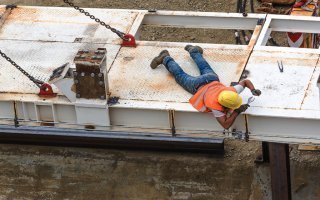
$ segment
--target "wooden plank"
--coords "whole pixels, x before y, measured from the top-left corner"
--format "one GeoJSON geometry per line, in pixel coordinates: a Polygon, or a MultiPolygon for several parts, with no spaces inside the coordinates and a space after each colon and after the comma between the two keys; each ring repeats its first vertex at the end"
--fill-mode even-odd
{"type": "Polygon", "coordinates": [[[290,170],[289,149],[289,145],[287,144],[273,143],[269,143],[270,168],[271,173],[271,177],[272,199],[275,200],[291,200],[291,189],[290,170]]]}
{"type": "Polygon", "coordinates": [[[313,151],[320,151],[320,146],[316,145],[299,145],[298,148],[298,150],[313,151]]]}

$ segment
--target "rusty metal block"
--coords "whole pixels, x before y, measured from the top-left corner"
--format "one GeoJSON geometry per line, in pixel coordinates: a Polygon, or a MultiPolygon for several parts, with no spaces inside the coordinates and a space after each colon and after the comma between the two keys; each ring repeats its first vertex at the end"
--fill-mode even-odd
{"type": "Polygon", "coordinates": [[[74,60],[76,65],[76,69],[74,72],[74,82],[76,86],[76,98],[97,99],[102,99],[102,100],[106,99],[106,95],[108,91],[108,87],[106,62],[106,52],[107,52],[105,48],[99,48],[95,51],[83,50],[79,50],[74,60]]]}

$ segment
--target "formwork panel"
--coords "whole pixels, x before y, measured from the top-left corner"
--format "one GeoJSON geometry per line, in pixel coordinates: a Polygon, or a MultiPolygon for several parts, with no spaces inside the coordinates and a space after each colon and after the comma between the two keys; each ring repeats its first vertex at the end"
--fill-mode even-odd
{"type": "MultiPolygon", "coordinates": [[[[176,83],[173,76],[169,73],[163,65],[153,70],[150,67],[151,60],[158,55],[161,50],[165,49],[169,50],[171,56],[180,64],[184,71],[193,76],[197,76],[200,75],[199,70],[187,51],[184,50],[184,46],[177,47],[163,46],[139,46],[136,48],[122,48],[119,53],[116,60],[109,73],[110,92],[112,96],[118,96],[122,99],[129,100],[154,101],[167,102],[188,102],[191,95],[176,83]]],[[[207,47],[204,50],[204,57],[214,70],[219,76],[221,82],[229,86],[232,81],[238,81],[240,77],[250,52],[249,50],[241,49],[207,47]]]]}
{"type": "MultiPolygon", "coordinates": [[[[21,40],[44,41],[51,41],[74,42],[76,38],[81,38],[81,42],[100,43],[112,42],[121,40],[117,35],[83,14],[76,10],[68,8],[46,7],[18,7],[12,11],[12,12],[7,19],[0,34],[0,39],[21,40]]],[[[107,24],[125,33],[128,32],[138,13],[133,11],[125,10],[92,9],[87,9],[85,10],[93,14],[107,24]]]]}
{"type": "MultiPolygon", "coordinates": [[[[30,74],[36,78],[43,81],[47,81],[52,73],[53,70],[67,62],[72,63],[77,51],[81,49],[87,49],[96,50],[97,48],[104,47],[107,49],[107,67],[109,69],[120,48],[120,45],[104,44],[68,43],[53,42],[38,42],[22,41],[0,40],[0,49],[25,70],[30,74]]],[[[24,75],[7,61],[4,58],[0,57],[0,92],[5,93],[17,93],[24,94],[22,93],[36,94],[39,92],[39,88],[24,75]]],[[[57,88],[53,86],[54,91],[58,93],[57,88]]]]}
{"type": "MultiPolygon", "coordinates": [[[[300,110],[305,97],[307,94],[306,92],[318,61],[319,54],[305,53],[306,54],[298,53],[291,53],[272,51],[253,51],[246,68],[249,72],[248,78],[254,83],[255,87],[260,89],[262,91],[262,95],[255,100],[251,105],[257,108],[250,108],[248,111],[249,114],[254,114],[263,115],[263,111],[259,112],[260,108],[267,108],[272,109],[277,113],[280,109],[284,115],[284,113],[289,110],[300,110]],[[282,61],[283,67],[283,72],[280,71],[278,64],[282,61]]],[[[244,95],[250,95],[250,91],[245,91],[244,95]]]]}

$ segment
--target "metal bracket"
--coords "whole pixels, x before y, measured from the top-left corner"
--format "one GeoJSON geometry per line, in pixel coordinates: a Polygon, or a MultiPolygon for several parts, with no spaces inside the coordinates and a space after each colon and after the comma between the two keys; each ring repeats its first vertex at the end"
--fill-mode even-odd
{"type": "Polygon", "coordinates": [[[250,132],[245,132],[245,133],[241,131],[237,131],[236,129],[233,129],[231,133],[232,133],[232,135],[235,139],[244,140],[247,142],[249,141],[249,136],[250,132]]]}
{"type": "Polygon", "coordinates": [[[263,25],[263,24],[265,20],[266,19],[261,18],[259,20],[258,18],[257,25],[263,25]]]}
{"type": "Polygon", "coordinates": [[[120,97],[115,96],[113,97],[109,97],[107,101],[108,106],[111,106],[116,104],[120,102],[119,101],[120,97]]]}

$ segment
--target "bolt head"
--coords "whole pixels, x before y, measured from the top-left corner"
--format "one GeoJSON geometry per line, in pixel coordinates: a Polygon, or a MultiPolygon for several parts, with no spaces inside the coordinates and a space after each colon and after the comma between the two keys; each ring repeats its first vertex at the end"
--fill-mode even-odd
{"type": "Polygon", "coordinates": [[[103,81],[99,81],[99,85],[103,86],[101,85],[103,85],[103,81]]]}
{"type": "Polygon", "coordinates": [[[99,72],[98,77],[102,77],[103,75],[104,74],[100,73],[99,72]]]}
{"type": "Polygon", "coordinates": [[[85,73],[83,72],[82,71],[81,76],[85,76],[85,73]]]}
{"type": "Polygon", "coordinates": [[[91,73],[91,77],[94,77],[96,75],[93,73],[91,73]]]}

